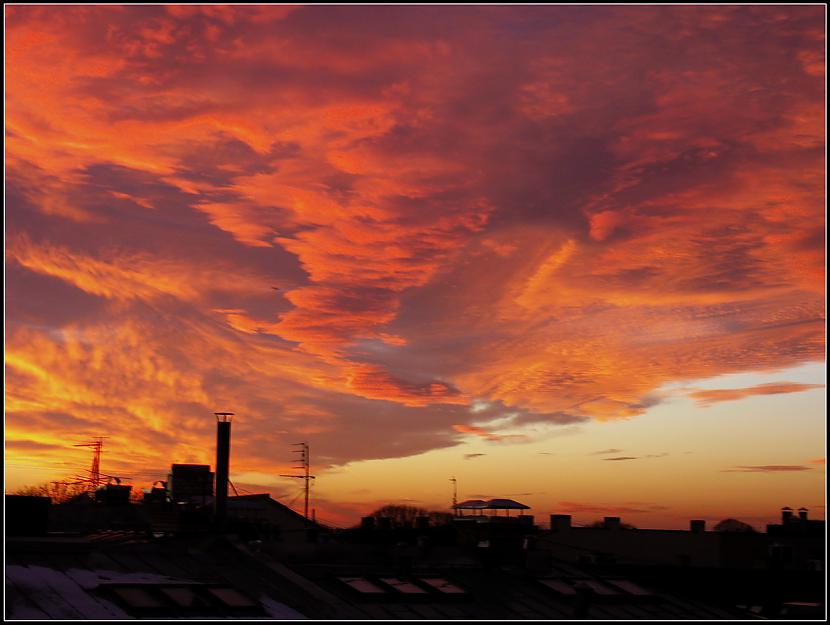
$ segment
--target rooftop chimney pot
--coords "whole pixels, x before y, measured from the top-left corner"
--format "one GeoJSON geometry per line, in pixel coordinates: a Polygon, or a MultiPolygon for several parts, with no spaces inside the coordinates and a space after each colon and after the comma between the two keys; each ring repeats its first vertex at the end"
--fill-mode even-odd
{"type": "Polygon", "coordinates": [[[706,530],[706,520],[690,520],[690,531],[694,533],[704,533],[706,530]]]}

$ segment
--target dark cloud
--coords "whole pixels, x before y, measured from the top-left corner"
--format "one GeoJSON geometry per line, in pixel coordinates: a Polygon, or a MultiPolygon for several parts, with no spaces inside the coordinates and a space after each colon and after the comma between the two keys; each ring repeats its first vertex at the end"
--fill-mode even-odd
{"type": "Polygon", "coordinates": [[[754,465],[752,466],[737,466],[733,468],[722,470],[725,472],[756,472],[765,473],[788,472],[793,472],[808,471],[814,469],[811,467],[800,465],[754,465]]]}
{"type": "Polygon", "coordinates": [[[65,446],[24,439],[7,439],[5,442],[5,447],[7,448],[24,451],[44,451],[65,449],[65,446]]]}

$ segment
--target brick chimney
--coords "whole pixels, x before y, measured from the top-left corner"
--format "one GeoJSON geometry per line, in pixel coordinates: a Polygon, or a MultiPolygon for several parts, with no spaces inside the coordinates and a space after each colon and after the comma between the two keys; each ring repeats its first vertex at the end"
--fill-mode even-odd
{"type": "Polygon", "coordinates": [[[808,509],[803,507],[798,509],[798,513],[799,519],[802,521],[807,521],[808,519],[808,509]]]}
{"type": "Polygon", "coordinates": [[[550,526],[551,530],[560,532],[570,530],[572,519],[571,515],[557,514],[552,514],[550,517],[550,526]]]}

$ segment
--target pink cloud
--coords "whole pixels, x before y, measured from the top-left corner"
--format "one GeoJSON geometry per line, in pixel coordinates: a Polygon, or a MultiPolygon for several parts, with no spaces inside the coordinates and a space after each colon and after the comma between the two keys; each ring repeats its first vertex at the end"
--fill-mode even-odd
{"type": "Polygon", "coordinates": [[[697,390],[689,392],[689,396],[696,400],[698,404],[705,406],[720,402],[737,400],[753,396],[783,394],[799,392],[826,387],[822,384],[806,384],[786,382],[780,383],[768,383],[746,388],[734,389],[713,389],[697,390]]]}
{"type": "Polygon", "coordinates": [[[527,440],[527,436],[523,435],[510,434],[508,435],[495,433],[481,427],[462,424],[453,424],[453,429],[460,433],[471,434],[482,438],[489,441],[499,442],[516,441],[523,441],[527,440]]]}
{"type": "MultiPolygon", "coordinates": [[[[302,7],[16,6],[7,13],[7,278],[9,282],[7,423],[21,440],[57,428],[80,433],[103,417],[129,462],[162,467],[172,456],[201,458],[210,438],[202,418],[221,404],[244,414],[237,435],[251,469],[270,467],[270,449],[297,434],[313,432],[327,461],[402,455],[457,443],[458,432],[494,441],[525,440],[463,423],[477,398],[519,414],[517,424],[635,418],[660,402],[659,388],[683,380],[790,366],[824,359],[824,16],[819,6],[599,7],[583,12],[564,7],[302,7]],[[370,445],[378,431],[389,445],[370,445]]],[[[818,387],[781,384],[692,394],[701,404],[818,387]]]]}

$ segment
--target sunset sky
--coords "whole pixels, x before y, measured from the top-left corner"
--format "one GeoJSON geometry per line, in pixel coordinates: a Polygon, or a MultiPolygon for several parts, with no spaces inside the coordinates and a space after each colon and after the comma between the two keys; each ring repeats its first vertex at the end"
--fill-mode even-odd
{"type": "Polygon", "coordinates": [[[309,441],[316,482],[312,502],[320,519],[345,526],[386,502],[447,509],[456,476],[460,498],[510,497],[528,504],[541,522],[551,513],[572,513],[577,524],[614,514],[640,527],[687,527],[689,518],[739,518],[760,528],[787,505],[825,517],[825,10],[823,6],[14,6],[6,8],[5,341],[6,491],[79,473],[90,464],[89,450],[71,445],[106,435],[101,469],[145,489],[175,462],[214,463],[215,411],[234,411],[231,481],[243,492],[269,492],[297,508],[298,481],[278,477],[291,469],[290,443],[309,441]]]}

